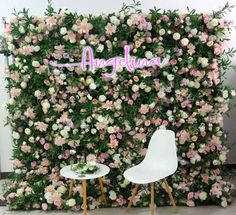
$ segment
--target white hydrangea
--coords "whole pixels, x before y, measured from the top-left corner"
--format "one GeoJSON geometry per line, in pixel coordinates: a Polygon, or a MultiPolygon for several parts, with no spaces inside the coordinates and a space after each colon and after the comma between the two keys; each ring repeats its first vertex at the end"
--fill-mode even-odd
{"type": "Polygon", "coordinates": [[[118,195],[114,192],[116,191],[111,190],[110,192],[109,190],[109,198],[112,200],[116,200],[117,196],[118,195]]]}

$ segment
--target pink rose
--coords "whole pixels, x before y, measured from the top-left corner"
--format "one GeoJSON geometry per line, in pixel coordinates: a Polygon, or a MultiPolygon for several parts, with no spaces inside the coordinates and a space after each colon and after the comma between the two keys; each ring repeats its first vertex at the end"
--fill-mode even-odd
{"type": "Polygon", "coordinates": [[[47,142],[44,146],[45,151],[46,150],[49,150],[50,148],[50,144],[48,143],[47,142]]]}
{"type": "Polygon", "coordinates": [[[13,198],[15,197],[15,193],[12,192],[7,196],[12,199],[13,198]]]}
{"type": "Polygon", "coordinates": [[[46,211],[48,209],[48,205],[46,203],[42,203],[42,205],[41,206],[44,211],[46,211]]]}
{"type": "Polygon", "coordinates": [[[53,203],[55,203],[53,204],[59,208],[61,205],[61,199],[57,198],[59,199],[55,199],[53,203]]]}

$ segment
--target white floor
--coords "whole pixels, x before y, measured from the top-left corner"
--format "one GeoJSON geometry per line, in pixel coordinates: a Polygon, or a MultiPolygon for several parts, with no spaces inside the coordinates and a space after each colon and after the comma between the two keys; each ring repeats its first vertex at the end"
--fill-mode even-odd
{"type": "MultiPolygon", "coordinates": [[[[177,215],[236,215],[236,200],[235,198],[233,203],[234,204],[232,204],[226,208],[222,208],[217,206],[204,206],[192,208],[186,207],[178,207],[178,211],[177,215]]],[[[128,213],[125,208],[107,208],[105,209],[97,209],[88,212],[88,215],[150,215],[150,211],[149,208],[131,208],[130,212],[128,213]]],[[[81,213],[58,211],[43,212],[39,210],[37,211],[7,211],[5,207],[0,207],[0,215],[37,215],[41,214],[46,215],[82,215],[82,213],[81,213]]],[[[170,215],[174,214],[172,210],[172,207],[157,207],[155,211],[155,215],[170,215]]],[[[1,186],[2,188],[3,181],[4,180],[0,180],[0,194],[2,193],[1,186]]]]}
{"type": "MultiPolygon", "coordinates": [[[[192,208],[184,207],[180,207],[179,206],[177,215],[235,215],[236,213],[236,203],[235,203],[230,206],[226,208],[225,209],[220,207],[214,206],[209,206],[192,208]]],[[[88,215],[149,215],[150,213],[149,209],[147,208],[132,208],[128,214],[128,211],[127,213],[125,208],[109,208],[105,209],[97,209],[88,212],[88,215]]],[[[23,212],[15,211],[7,211],[6,212],[5,207],[0,207],[0,215],[37,215],[41,214],[46,215],[82,215],[82,213],[63,212],[61,211],[46,212],[38,211],[26,211],[28,212],[22,211],[23,212]]],[[[155,212],[155,215],[170,215],[174,214],[171,207],[158,207],[155,212]]]]}

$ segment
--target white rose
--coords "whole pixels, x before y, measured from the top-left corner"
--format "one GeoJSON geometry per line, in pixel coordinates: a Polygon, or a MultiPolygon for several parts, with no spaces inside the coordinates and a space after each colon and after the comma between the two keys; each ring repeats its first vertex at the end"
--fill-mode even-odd
{"type": "Polygon", "coordinates": [[[97,87],[95,83],[91,83],[89,86],[89,87],[91,90],[95,90],[97,87]]]}
{"type": "Polygon", "coordinates": [[[224,29],[222,33],[222,31],[218,31],[217,33],[217,37],[220,38],[225,39],[223,38],[228,38],[230,34],[228,30],[229,29],[224,29]]]}
{"type": "Polygon", "coordinates": [[[17,189],[17,193],[16,191],[17,195],[23,195],[24,191],[24,189],[22,188],[17,189]]]}
{"type": "Polygon", "coordinates": [[[166,92],[160,91],[159,91],[157,95],[158,95],[159,98],[164,98],[166,94],[164,93],[166,92]]]}
{"type": "Polygon", "coordinates": [[[54,131],[58,129],[58,128],[57,124],[53,124],[52,128],[54,131]]]}
{"type": "Polygon", "coordinates": [[[111,23],[112,23],[117,26],[118,25],[120,24],[120,20],[115,16],[111,16],[110,19],[111,23]]]}
{"type": "Polygon", "coordinates": [[[112,200],[116,200],[117,196],[115,192],[112,190],[110,191],[109,192],[109,198],[112,200]]]}
{"type": "Polygon", "coordinates": [[[201,65],[203,68],[208,66],[208,59],[204,57],[199,57],[198,59],[198,63],[201,64],[201,65]]]}
{"type": "Polygon", "coordinates": [[[145,87],[144,91],[147,93],[151,91],[151,87],[147,86],[148,87],[145,87]]]}
{"type": "Polygon", "coordinates": [[[33,61],[32,64],[33,67],[39,67],[40,65],[38,61],[33,61]]]}
{"type": "Polygon", "coordinates": [[[187,46],[189,44],[189,40],[190,39],[185,38],[181,39],[181,42],[182,46],[187,46]]]}
{"type": "Polygon", "coordinates": [[[159,33],[161,36],[165,34],[166,33],[165,28],[164,30],[163,28],[159,30],[159,33]]]}
{"type": "Polygon", "coordinates": [[[170,81],[174,80],[174,75],[172,74],[168,74],[167,77],[168,80],[170,81]]]}
{"type": "Polygon", "coordinates": [[[231,96],[233,96],[233,98],[236,94],[235,90],[231,90],[231,96]]]}
{"type": "Polygon", "coordinates": [[[60,78],[61,80],[65,80],[66,79],[66,75],[64,74],[60,74],[60,78]]]}
{"type": "Polygon", "coordinates": [[[58,75],[62,72],[58,69],[54,69],[53,71],[54,75],[58,75]]]}
{"type": "Polygon", "coordinates": [[[99,44],[96,50],[98,52],[102,52],[104,49],[104,45],[103,44],[99,44]]]}
{"type": "Polygon", "coordinates": [[[31,42],[31,38],[27,36],[26,35],[25,40],[28,44],[29,43],[31,42]]]}
{"type": "Polygon", "coordinates": [[[90,76],[89,75],[86,79],[86,84],[89,85],[92,83],[94,83],[94,79],[90,76]]]}
{"type": "Polygon", "coordinates": [[[223,98],[226,98],[224,99],[228,98],[228,92],[229,91],[225,90],[223,92],[223,98]]]}
{"type": "Polygon", "coordinates": [[[54,94],[55,93],[55,89],[52,87],[51,86],[48,90],[50,95],[54,94]]]}
{"type": "Polygon", "coordinates": [[[226,155],[224,154],[220,154],[219,158],[222,163],[224,163],[226,160],[226,155]]]}
{"type": "Polygon", "coordinates": [[[86,42],[83,38],[80,42],[81,45],[85,45],[86,43],[86,42]]]}
{"type": "Polygon", "coordinates": [[[147,51],[145,53],[145,57],[148,59],[150,59],[154,56],[153,55],[151,51],[147,51]]]}
{"type": "Polygon", "coordinates": [[[20,137],[19,133],[14,131],[13,132],[12,137],[15,139],[19,139],[20,137]]]}
{"type": "Polygon", "coordinates": [[[106,96],[102,95],[99,96],[99,101],[102,102],[104,102],[106,100],[106,96]]]}
{"type": "Polygon", "coordinates": [[[111,126],[110,125],[107,129],[108,133],[112,134],[113,133],[115,132],[114,128],[111,126]]]}
{"type": "Polygon", "coordinates": [[[42,105],[43,109],[49,109],[50,107],[50,106],[49,102],[43,102],[42,105]]]}
{"type": "Polygon", "coordinates": [[[228,206],[227,201],[225,200],[221,202],[221,206],[224,207],[224,208],[228,206]]]}
{"type": "Polygon", "coordinates": [[[217,26],[219,22],[218,19],[213,19],[210,21],[213,27],[216,27],[217,26]]]}
{"type": "Polygon", "coordinates": [[[76,203],[75,199],[70,199],[66,201],[66,205],[70,206],[68,207],[73,207],[76,203]]]}
{"type": "Polygon", "coordinates": [[[34,49],[35,52],[38,52],[40,50],[40,46],[35,46],[34,49]]]}
{"type": "Polygon", "coordinates": [[[64,194],[66,192],[67,188],[64,186],[60,186],[57,190],[59,193],[64,194]]]}
{"type": "Polygon", "coordinates": [[[220,165],[220,161],[216,160],[213,160],[212,164],[213,162],[213,165],[218,166],[216,165],[220,165]]]}
{"type": "Polygon", "coordinates": [[[28,128],[27,128],[24,130],[26,135],[30,135],[31,134],[31,130],[28,128]]]}
{"type": "Polygon", "coordinates": [[[127,20],[127,25],[130,26],[132,26],[132,20],[130,19],[127,20]]]}
{"type": "Polygon", "coordinates": [[[64,27],[63,26],[60,30],[60,32],[63,36],[64,35],[67,33],[67,29],[64,27]]]}
{"type": "Polygon", "coordinates": [[[38,90],[37,89],[34,93],[35,98],[36,97],[39,97],[41,94],[42,93],[38,90]]]}
{"type": "Polygon", "coordinates": [[[194,82],[194,86],[196,89],[200,88],[200,83],[198,82],[194,82]]]}
{"type": "Polygon", "coordinates": [[[132,90],[133,92],[137,92],[139,90],[139,86],[135,84],[135,85],[132,86],[132,90]]]}
{"type": "Polygon", "coordinates": [[[181,36],[179,33],[174,33],[173,36],[174,41],[175,40],[179,40],[181,36]]]}
{"type": "Polygon", "coordinates": [[[91,133],[94,134],[98,133],[97,132],[97,131],[94,127],[92,130],[91,128],[91,133]]]}
{"type": "Polygon", "coordinates": [[[72,27],[73,32],[74,31],[78,31],[78,27],[75,23],[72,27]]]}
{"type": "Polygon", "coordinates": [[[27,87],[27,83],[25,82],[21,82],[20,87],[21,85],[21,88],[25,89],[27,87]]]}
{"type": "Polygon", "coordinates": [[[203,191],[203,193],[202,191],[199,195],[200,200],[204,200],[202,201],[206,200],[207,196],[207,193],[203,191]]]}
{"type": "Polygon", "coordinates": [[[8,44],[8,48],[11,52],[12,51],[15,49],[15,46],[12,44],[8,44]]]}
{"type": "Polygon", "coordinates": [[[23,26],[20,26],[19,28],[19,32],[22,34],[26,33],[25,32],[25,30],[23,26]]]}
{"type": "Polygon", "coordinates": [[[190,31],[192,35],[196,35],[198,31],[196,28],[195,29],[191,29],[191,31],[190,31]]]}

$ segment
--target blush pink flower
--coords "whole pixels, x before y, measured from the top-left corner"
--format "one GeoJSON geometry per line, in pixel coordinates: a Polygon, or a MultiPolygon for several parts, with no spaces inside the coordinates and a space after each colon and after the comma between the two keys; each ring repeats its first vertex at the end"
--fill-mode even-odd
{"type": "Polygon", "coordinates": [[[46,23],[50,26],[56,25],[57,21],[55,17],[53,16],[51,16],[46,19],[46,23]]]}
{"type": "Polygon", "coordinates": [[[82,34],[83,33],[88,34],[89,32],[93,27],[93,26],[90,22],[89,24],[87,19],[83,19],[79,24],[78,22],[79,26],[78,24],[79,30],[78,28],[78,33],[82,34]]]}
{"type": "Polygon", "coordinates": [[[21,93],[21,89],[13,87],[12,89],[11,87],[10,93],[13,98],[19,96],[21,93]]]}
{"type": "Polygon", "coordinates": [[[146,138],[146,134],[144,133],[138,133],[134,135],[133,138],[138,140],[141,141],[145,140],[146,138]]]}
{"type": "Polygon", "coordinates": [[[46,123],[42,122],[38,122],[37,125],[37,129],[42,132],[47,131],[48,125],[46,123]]]}
{"type": "Polygon", "coordinates": [[[34,52],[34,47],[29,45],[25,46],[23,46],[20,51],[21,51],[22,54],[26,56],[32,55],[32,52],[34,52]]]}
{"type": "Polygon", "coordinates": [[[29,118],[34,119],[35,118],[35,114],[33,108],[29,107],[25,112],[24,115],[29,118]]]}
{"type": "Polygon", "coordinates": [[[65,141],[62,137],[58,136],[60,137],[56,137],[54,141],[54,144],[60,146],[62,146],[65,142],[65,141]]]}
{"type": "Polygon", "coordinates": [[[116,32],[116,26],[114,24],[108,23],[105,28],[106,29],[106,33],[107,35],[111,35],[116,32]]]}
{"type": "Polygon", "coordinates": [[[118,146],[118,142],[115,138],[113,141],[112,139],[108,145],[110,148],[116,148],[118,146]]]}
{"type": "Polygon", "coordinates": [[[218,197],[216,198],[220,198],[220,197],[222,194],[222,188],[219,183],[216,183],[212,185],[212,187],[210,191],[211,195],[218,197]]]}
{"type": "Polygon", "coordinates": [[[117,202],[119,206],[124,206],[122,205],[126,204],[126,201],[122,195],[119,195],[117,199],[116,198],[116,202],[117,202]]]}
{"type": "Polygon", "coordinates": [[[21,147],[21,151],[25,153],[30,153],[31,151],[31,147],[27,145],[22,145],[21,147]]]}
{"type": "Polygon", "coordinates": [[[188,199],[187,204],[189,207],[194,207],[195,205],[194,201],[193,200],[189,200],[188,199]]]}
{"type": "Polygon", "coordinates": [[[141,104],[141,106],[139,110],[139,111],[141,114],[145,114],[148,113],[149,109],[148,105],[146,104],[141,104]]]}

